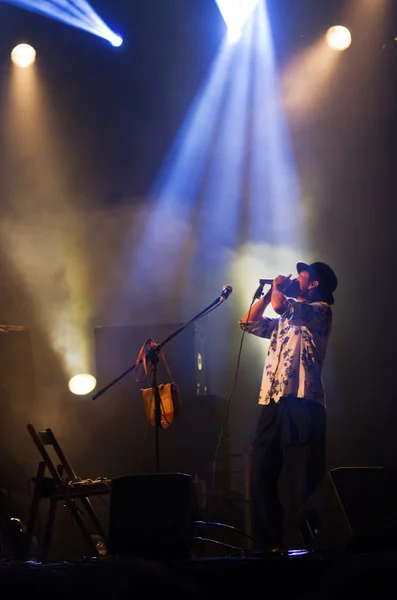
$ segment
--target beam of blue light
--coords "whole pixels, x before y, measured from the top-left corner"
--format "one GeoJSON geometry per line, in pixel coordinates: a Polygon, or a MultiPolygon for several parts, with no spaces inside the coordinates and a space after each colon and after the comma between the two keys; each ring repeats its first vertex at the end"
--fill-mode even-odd
{"type": "MultiPolygon", "coordinates": [[[[207,289],[229,283],[225,278],[239,255],[240,248],[247,244],[256,247],[266,244],[276,247],[282,243],[292,247],[299,233],[302,211],[297,173],[279,91],[272,38],[263,6],[258,18],[248,20],[239,44],[233,44],[226,38],[206,81],[197,95],[168,156],[150,192],[145,215],[138,227],[134,224],[124,243],[120,262],[128,273],[123,297],[133,294],[135,300],[142,290],[153,290],[156,294],[173,294],[174,310],[179,301],[182,310],[188,310],[193,305],[185,301],[190,292],[195,299],[207,289]]],[[[156,307],[156,317],[161,319],[160,308],[156,307]]]]}
{"type": "Polygon", "coordinates": [[[259,2],[259,0],[216,0],[216,2],[228,29],[228,33],[229,37],[232,41],[236,41],[240,38],[243,27],[255,9],[259,2]]]}
{"type": "MultiPolygon", "coordinates": [[[[146,217],[146,222],[142,225],[139,240],[135,242],[133,264],[129,266],[129,278],[126,284],[126,292],[156,285],[171,285],[175,278],[180,277],[184,265],[188,268],[189,258],[195,247],[196,228],[200,215],[200,205],[204,190],[206,175],[214,144],[214,137],[222,110],[223,93],[226,88],[231,55],[229,43],[225,41],[210,70],[208,77],[197,94],[166,158],[149,192],[152,207],[146,217]]],[[[122,255],[126,257],[131,250],[127,239],[122,255]]]]}
{"type": "MultiPolygon", "coordinates": [[[[218,121],[211,159],[205,177],[206,184],[200,223],[197,233],[198,238],[197,245],[203,249],[197,261],[202,263],[204,257],[209,265],[220,258],[225,249],[235,250],[238,240],[241,222],[240,216],[242,200],[244,193],[244,173],[249,151],[246,141],[246,134],[250,116],[250,77],[251,47],[243,39],[241,44],[230,47],[231,58],[226,86],[223,91],[221,109],[218,114],[218,121]]],[[[206,97],[205,102],[211,100],[206,97]]]]}
{"type": "Polygon", "coordinates": [[[252,68],[252,125],[251,138],[250,193],[251,207],[249,212],[250,226],[249,236],[252,242],[266,241],[271,243],[292,245],[296,243],[301,244],[305,237],[306,224],[301,202],[301,191],[288,128],[284,112],[269,20],[265,7],[260,5],[254,25],[252,41],[254,50],[252,68]]]}
{"type": "Polygon", "coordinates": [[[107,40],[115,47],[120,46],[123,42],[122,38],[111,30],[98,15],[86,0],[3,0],[4,2],[50,18],[88,32],[107,40]]]}

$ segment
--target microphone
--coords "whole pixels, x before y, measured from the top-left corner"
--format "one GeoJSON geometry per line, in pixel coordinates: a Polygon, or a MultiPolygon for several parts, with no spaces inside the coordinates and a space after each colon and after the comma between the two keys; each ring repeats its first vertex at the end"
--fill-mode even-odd
{"type": "Polygon", "coordinates": [[[260,279],[259,281],[261,286],[268,285],[272,285],[274,278],[270,279],[271,278],[267,278],[265,279],[260,279]]]}
{"type": "Polygon", "coordinates": [[[221,302],[224,302],[229,296],[232,292],[233,290],[231,286],[229,285],[225,285],[227,286],[223,286],[222,292],[220,298],[219,298],[221,302]]]}

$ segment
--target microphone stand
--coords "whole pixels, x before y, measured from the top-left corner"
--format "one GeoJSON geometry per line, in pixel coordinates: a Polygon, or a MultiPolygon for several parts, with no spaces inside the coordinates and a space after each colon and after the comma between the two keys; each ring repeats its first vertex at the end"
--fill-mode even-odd
{"type": "Polygon", "coordinates": [[[159,360],[159,355],[160,347],[156,345],[157,346],[153,346],[146,356],[148,361],[151,365],[152,374],[152,384],[154,397],[155,419],[155,445],[156,467],[156,472],[159,473],[160,471],[159,440],[159,429],[161,426],[161,400],[157,382],[157,367],[159,360]]]}
{"type": "MultiPolygon", "coordinates": [[[[160,473],[159,429],[161,426],[161,400],[157,382],[157,367],[159,360],[159,354],[163,346],[189,326],[216,308],[227,299],[233,289],[229,286],[225,286],[221,295],[189,321],[169,334],[160,344],[153,345],[146,355],[146,362],[151,364],[151,369],[153,374],[152,381],[152,386],[154,390],[155,410],[155,443],[156,465],[156,472],[160,473]]],[[[127,369],[108,384],[102,388],[92,396],[92,400],[95,400],[101,396],[114,385],[135,369],[135,364],[127,369]]],[[[140,360],[139,364],[141,364],[143,359],[140,360]]]]}

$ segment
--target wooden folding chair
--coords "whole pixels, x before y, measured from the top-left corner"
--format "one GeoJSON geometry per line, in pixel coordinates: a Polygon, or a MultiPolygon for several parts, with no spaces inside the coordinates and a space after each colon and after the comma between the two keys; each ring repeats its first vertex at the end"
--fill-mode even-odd
{"type": "Polygon", "coordinates": [[[41,560],[45,562],[51,542],[57,507],[60,502],[68,508],[91,552],[91,556],[96,556],[100,554],[83,519],[84,511],[90,519],[95,529],[95,533],[102,537],[107,547],[107,537],[88,497],[110,494],[111,490],[111,480],[103,478],[82,480],[76,474],[57,441],[50,427],[43,431],[37,431],[30,422],[27,427],[29,433],[42,458],[39,463],[36,476],[33,480],[34,487],[26,533],[26,556],[28,556],[37,521],[40,501],[49,501],[49,509],[43,537],[41,560]],[[53,454],[58,465],[52,460],[49,451],[53,454]],[[45,476],[47,469],[51,477],[45,476]],[[82,505],[83,511],[79,508],[78,503],[82,505]]]}

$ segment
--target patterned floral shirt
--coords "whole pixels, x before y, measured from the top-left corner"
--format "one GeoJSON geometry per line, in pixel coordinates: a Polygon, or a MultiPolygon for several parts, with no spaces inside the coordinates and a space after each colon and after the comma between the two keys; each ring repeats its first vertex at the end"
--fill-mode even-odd
{"type": "Polygon", "coordinates": [[[332,310],[326,302],[299,302],[292,299],[288,299],[289,308],[278,318],[261,317],[258,321],[249,322],[246,326],[243,322],[241,328],[257,336],[270,339],[268,352],[263,374],[259,399],[259,404],[268,404],[272,398],[276,403],[282,397],[291,396],[309,399],[326,405],[326,400],[322,377],[322,371],[325,358],[327,345],[332,326],[332,310]]]}

